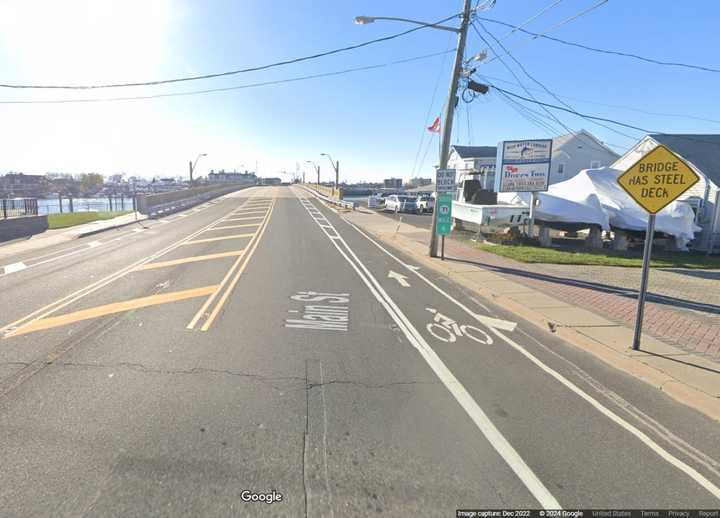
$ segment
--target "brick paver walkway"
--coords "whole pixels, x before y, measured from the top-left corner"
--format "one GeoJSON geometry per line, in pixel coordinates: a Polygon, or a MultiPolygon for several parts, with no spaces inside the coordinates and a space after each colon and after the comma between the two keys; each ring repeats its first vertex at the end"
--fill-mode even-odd
{"type": "MultiPolygon", "coordinates": [[[[594,312],[612,321],[633,326],[637,307],[637,286],[639,282],[639,269],[626,269],[610,279],[610,272],[602,272],[603,267],[570,267],[566,266],[522,263],[473,248],[468,244],[449,238],[446,242],[446,257],[468,261],[487,268],[511,280],[525,285],[553,297],[594,312]]],[[[649,292],[645,312],[643,331],[658,339],[676,345],[684,350],[720,362],[720,305],[717,278],[704,279],[699,275],[695,275],[693,280],[680,277],[672,279],[669,275],[679,276],[688,274],[651,269],[651,278],[655,277],[649,292]],[[671,285],[667,285],[669,279],[673,280],[671,285]]],[[[415,234],[412,238],[427,244],[427,237],[415,234]]]]}

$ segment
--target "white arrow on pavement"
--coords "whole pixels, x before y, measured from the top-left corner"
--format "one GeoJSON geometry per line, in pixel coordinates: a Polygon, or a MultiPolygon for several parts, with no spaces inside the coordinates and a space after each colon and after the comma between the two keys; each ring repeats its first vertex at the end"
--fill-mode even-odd
{"type": "Polygon", "coordinates": [[[406,281],[407,277],[403,275],[391,270],[388,274],[388,278],[393,278],[397,280],[402,287],[410,287],[410,284],[406,281]]]}
{"type": "Polygon", "coordinates": [[[487,326],[487,327],[511,332],[515,330],[517,323],[509,321],[481,315],[475,313],[474,315],[476,319],[481,323],[487,326]]]}

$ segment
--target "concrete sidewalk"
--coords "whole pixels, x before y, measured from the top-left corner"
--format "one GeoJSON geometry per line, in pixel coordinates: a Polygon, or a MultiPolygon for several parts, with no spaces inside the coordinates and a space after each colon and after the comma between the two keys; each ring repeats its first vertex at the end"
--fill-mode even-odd
{"type": "Polygon", "coordinates": [[[693,320],[691,315],[679,315],[671,309],[655,307],[650,303],[646,309],[646,323],[641,352],[630,349],[634,330],[626,321],[613,317],[621,312],[634,316],[635,298],[597,290],[592,287],[546,280],[529,272],[528,265],[478,250],[465,243],[452,239],[446,240],[446,261],[427,257],[429,231],[395,221],[379,214],[355,211],[344,215],[346,219],[411,256],[420,264],[442,273],[458,283],[551,333],[596,356],[614,367],[624,371],[662,390],[675,399],[720,421],[720,365],[707,354],[658,339],[664,329],[679,329],[672,334],[684,333],[685,341],[700,335],[710,351],[720,350],[720,337],[701,319],[693,320]]]}
{"type": "Polygon", "coordinates": [[[30,252],[66,242],[75,239],[103,231],[122,227],[146,220],[147,216],[137,213],[137,221],[135,213],[131,213],[106,220],[100,220],[67,228],[50,230],[22,239],[13,240],[6,243],[0,243],[0,260],[17,254],[30,252]]]}

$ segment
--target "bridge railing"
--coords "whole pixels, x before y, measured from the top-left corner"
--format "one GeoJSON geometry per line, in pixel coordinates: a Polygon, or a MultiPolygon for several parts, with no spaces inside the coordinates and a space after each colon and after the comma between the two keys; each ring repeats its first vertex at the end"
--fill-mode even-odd
{"type": "Polygon", "coordinates": [[[15,217],[30,216],[34,216],[38,215],[38,200],[35,198],[14,198],[10,199],[0,199],[0,218],[7,219],[15,217]]]}

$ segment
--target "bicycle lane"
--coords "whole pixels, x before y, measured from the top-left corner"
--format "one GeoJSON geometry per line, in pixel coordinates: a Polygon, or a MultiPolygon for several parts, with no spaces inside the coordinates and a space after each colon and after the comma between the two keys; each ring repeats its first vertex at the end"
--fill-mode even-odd
{"type": "MultiPolygon", "coordinates": [[[[652,506],[667,507],[717,505],[718,479],[688,458],[642,434],[628,418],[619,416],[589,394],[585,388],[573,391],[578,386],[564,384],[525,355],[502,338],[471,317],[441,293],[430,287],[400,263],[412,264],[411,260],[391,250],[400,262],[387,255],[333,212],[313,201],[337,230],[348,246],[437,355],[455,376],[551,494],[565,507],[599,508],[652,506]],[[476,339],[457,335],[465,324],[476,339]],[[458,323],[445,328],[440,325],[445,317],[458,323]]],[[[445,281],[440,281],[443,291],[473,308],[475,313],[488,314],[464,294],[461,288],[445,281]]],[[[524,340],[524,332],[538,333],[526,328],[516,332],[498,331],[515,342],[524,340]]]]}

